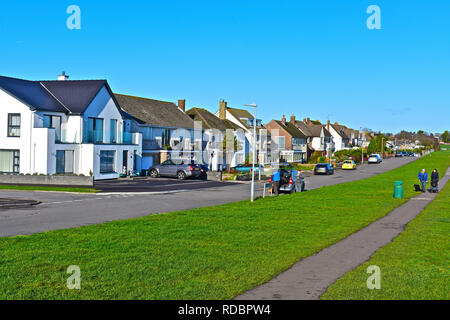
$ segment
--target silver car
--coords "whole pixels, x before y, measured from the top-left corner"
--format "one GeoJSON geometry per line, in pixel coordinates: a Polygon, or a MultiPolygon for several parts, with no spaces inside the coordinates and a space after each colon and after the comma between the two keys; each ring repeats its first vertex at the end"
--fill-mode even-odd
{"type": "Polygon", "coordinates": [[[198,165],[192,164],[175,164],[172,160],[168,160],[159,165],[156,165],[150,168],[149,173],[152,178],[156,178],[160,176],[172,177],[176,177],[180,180],[184,180],[190,177],[198,177],[201,175],[201,171],[198,165]]]}
{"type": "Polygon", "coordinates": [[[382,159],[380,155],[376,154],[371,154],[368,160],[369,165],[370,164],[377,164],[382,162],[382,159]]]}

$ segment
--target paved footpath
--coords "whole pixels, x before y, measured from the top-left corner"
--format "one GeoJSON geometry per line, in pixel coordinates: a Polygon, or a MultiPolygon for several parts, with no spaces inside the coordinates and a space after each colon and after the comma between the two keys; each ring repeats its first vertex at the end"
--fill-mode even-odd
{"type": "MultiPolygon", "coordinates": [[[[267,283],[253,289],[236,298],[236,300],[316,300],[337,280],[347,273],[370,259],[373,254],[380,248],[386,245],[403,232],[407,224],[423,211],[428,204],[434,199],[437,194],[421,193],[393,211],[386,216],[355,233],[343,240],[321,251],[317,254],[304,259],[297,263],[293,267],[267,283]]],[[[450,178],[450,167],[445,176],[441,178],[439,185],[441,190],[450,178]]]]}

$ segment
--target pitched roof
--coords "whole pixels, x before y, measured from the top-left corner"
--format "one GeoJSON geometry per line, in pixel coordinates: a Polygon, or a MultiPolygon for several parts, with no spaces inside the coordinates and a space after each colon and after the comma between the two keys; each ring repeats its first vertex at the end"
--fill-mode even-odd
{"type": "Polygon", "coordinates": [[[285,125],[282,121],[276,120],[274,120],[277,124],[289,133],[292,137],[297,138],[306,138],[306,136],[293,124],[287,121],[285,125]]]}
{"type": "Polygon", "coordinates": [[[190,129],[194,128],[194,121],[185,113],[178,108],[178,106],[171,102],[162,101],[119,94],[114,94],[118,103],[123,110],[132,116],[138,119],[143,123],[150,125],[162,127],[181,128],[186,128],[190,129]]]}
{"type": "Polygon", "coordinates": [[[242,109],[231,108],[227,108],[228,111],[235,117],[240,120],[240,118],[243,118],[254,119],[254,116],[250,114],[250,112],[246,110],[242,109]]]}
{"type": "Polygon", "coordinates": [[[309,130],[311,133],[312,137],[320,137],[321,135],[322,130],[323,126],[321,125],[311,124],[313,125],[307,125],[309,130]]]}
{"type": "Polygon", "coordinates": [[[4,77],[0,76],[0,87],[28,105],[34,109],[59,112],[63,112],[73,114],[82,114],[87,108],[104,85],[113,97],[112,93],[106,80],[54,81],[31,81],[13,78],[4,77]]]}
{"type": "Polygon", "coordinates": [[[66,80],[68,81],[41,81],[41,84],[62,104],[74,114],[82,114],[90,104],[103,86],[107,85],[107,80],[86,80],[72,81],[66,80]]]}
{"type": "Polygon", "coordinates": [[[231,121],[227,119],[225,119],[221,121],[227,126],[227,130],[228,129],[236,130],[241,128],[240,127],[231,121]]]}
{"type": "Polygon", "coordinates": [[[343,126],[339,125],[331,124],[331,128],[332,126],[338,134],[344,139],[349,139],[349,137],[345,134],[343,126]]]}
{"type": "Polygon", "coordinates": [[[298,129],[306,136],[308,137],[312,137],[313,136],[311,131],[310,131],[308,126],[302,121],[295,121],[295,124],[298,129]]]}
{"type": "Polygon", "coordinates": [[[38,82],[6,77],[0,76],[0,88],[4,90],[34,109],[42,109],[47,111],[64,112],[68,111],[38,82]]]}
{"type": "Polygon", "coordinates": [[[224,131],[228,128],[226,124],[219,118],[207,110],[202,108],[192,108],[185,113],[190,116],[194,121],[201,121],[203,129],[217,129],[223,131],[224,131]]]}
{"type": "Polygon", "coordinates": [[[330,137],[332,136],[330,132],[328,131],[327,126],[323,125],[324,131],[325,138],[326,137],[330,137]]]}

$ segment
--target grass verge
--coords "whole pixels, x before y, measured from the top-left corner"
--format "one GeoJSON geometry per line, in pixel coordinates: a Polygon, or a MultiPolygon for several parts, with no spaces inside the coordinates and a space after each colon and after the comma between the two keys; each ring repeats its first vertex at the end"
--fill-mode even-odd
{"type": "Polygon", "coordinates": [[[222,299],[229,299],[269,280],[301,259],[335,243],[385,215],[415,194],[412,187],[422,166],[430,170],[436,166],[442,173],[450,164],[450,152],[439,152],[425,157],[398,169],[367,179],[277,198],[269,198],[251,203],[247,201],[218,206],[65,230],[61,230],[26,236],[0,239],[0,299],[222,299]],[[66,286],[67,269],[71,264],[81,267],[82,289],[69,291],[66,286]],[[405,182],[405,200],[393,200],[393,183],[397,179],[405,182]]]}
{"type": "Polygon", "coordinates": [[[32,186],[10,185],[0,185],[0,190],[12,190],[33,191],[44,191],[63,192],[84,193],[94,193],[98,192],[98,190],[91,188],[80,188],[64,187],[42,186],[32,186]]]}
{"type": "Polygon", "coordinates": [[[377,251],[370,260],[353,271],[348,273],[329,288],[321,299],[370,300],[411,300],[450,300],[450,244],[449,240],[450,228],[450,181],[432,203],[415,219],[408,225],[405,231],[391,243],[377,251]],[[381,290],[369,290],[365,284],[370,275],[365,272],[370,265],[378,265],[381,269],[381,290]]]}

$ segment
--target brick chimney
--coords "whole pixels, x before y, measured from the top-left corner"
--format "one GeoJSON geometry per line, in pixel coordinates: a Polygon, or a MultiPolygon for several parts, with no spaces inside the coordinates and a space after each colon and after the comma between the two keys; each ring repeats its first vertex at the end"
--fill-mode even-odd
{"type": "Polygon", "coordinates": [[[226,120],[227,104],[228,103],[224,100],[221,100],[219,104],[220,104],[219,114],[219,118],[223,120],[226,120]]]}
{"type": "Polygon", "coordinates": [[[69,76],[67,75],[66,74],[64,70],[61,75],[58,76],[58,81],[65,81],[69,80],[69,76]]]}
{"type": "Polygon", "coordinates": [[[336,121],[334,125],[338,126],[340,124],[337,122],[336,121]]]}
{"type": "Polygon", "coordinates": [[[309,125],[313,125],[313,124],[308,116],[307,121],[308,126],[309,125]]]}
{"type": "Polygon", "coordinates": [[[303,121],[306,125],[307,122],[306,117],[305,119],[304,117],[303,121]]]}
{"type": "Polygon", "coordinates": [[[330,131],[330,120],[328,120],[327,126],[327,130],[330,131]]]}
{"type": "Polygon", "coordinates": [[[184,99],[182,100],[178,100],[178,106],[184,113],[186,110],[186,100],[184,99]]]}
{"type": "Polygon", "coordinates": [[[296,119],[295,115],[292,115],[291,118],[290,122],[295,125],[296,123],[296,119]]]}
{"type": "Polygon", "coordinates": [[[285,126],[286,124],[287,120],[286,122],[286,117],[287,116],[283,115],[282,122],[285,126]]]}

